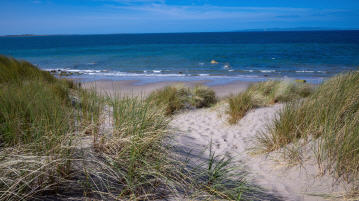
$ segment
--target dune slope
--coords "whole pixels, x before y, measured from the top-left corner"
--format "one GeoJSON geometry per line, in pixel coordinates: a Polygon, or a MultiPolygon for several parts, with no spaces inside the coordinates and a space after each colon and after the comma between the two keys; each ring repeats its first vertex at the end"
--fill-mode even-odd
{"type": "MultiPolygon", "coordinates": [[[[204,151],[211,141],[216,153],[232,157],[234,162],[242,165],[238,171],[246,172],[249,183],[263,188],[268,193],[276,196],[283,200],[326,200],[323,198],[330,196],[334,196],[343,191],[338,185],[333,185],[333,179],[328,176],[319,176],[320,174],[314,160],[309,158],[305,160],[301,166],[299,165],[290,166],[280,158],[278,152],[267,155],[255,154],[253,149],[257,132],[264,131],[278,112],[282,107],[281,103],[273,106],[252,110],[242,119],[235,125],[228,125],[226,119],[228,118],[224,111],[226,107],[222,104],[213,108],[190,111],[176,115],[170,124],[176,135],[175,139],[178,146],[182,147],[183,149],[191,152],[190,157],[204,158],[208,156],[208,151],[204,151]]],[[[272,200],[264,197],[259,200],[272,200]]]]}

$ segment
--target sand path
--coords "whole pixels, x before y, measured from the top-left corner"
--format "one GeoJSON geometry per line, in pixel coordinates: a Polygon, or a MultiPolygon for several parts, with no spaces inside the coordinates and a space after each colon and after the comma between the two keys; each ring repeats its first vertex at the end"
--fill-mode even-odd
{"type": "MultiPolygon", "coordinates": [[[[309,194],[325,194],[333,192],[331,177],[318,177],[318,172],[313,160],[307,160],[303,167],[297,166],[292,167],[284,166],[280,160],[275,160],[270,156],[258,155],[253,155],[253,147],[256,134],[261,131],[265,131],[266,125],[270,123],[282,106],[283,105],[275,105],[271,107],[261,108],[251,111],[237,124],[232,126],[226,123],[225,105],[223,104],[214,108],[194,110],[176,115],[169,125],[176,131],[175,143],[181,147],[191,151],[192,157],[205,158],[208,154],[203,152],[211,140],[216,153],[233,157],[234,161],[242,165],[242,170],[247,172],[248,182],[264,189],[268,193],[276,196],[283,200],[325,200],[320,196],[314,196],[309,194]]],[[[265,198],[259,200],[273,200],[265,198]]]]}

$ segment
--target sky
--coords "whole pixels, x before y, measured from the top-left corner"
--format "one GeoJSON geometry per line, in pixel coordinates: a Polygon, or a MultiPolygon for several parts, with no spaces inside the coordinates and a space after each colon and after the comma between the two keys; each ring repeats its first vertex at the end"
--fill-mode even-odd
{"type": "Polygon", "coordinates": [[[123,33],[158,33],[181,32],[202,32],[233,31],[255,29],[310,27],[337,29],[359,29],[359,0],[191,0],[61,0],[0,0],[0,35],[25,34],[100,34],[123,33]]]}

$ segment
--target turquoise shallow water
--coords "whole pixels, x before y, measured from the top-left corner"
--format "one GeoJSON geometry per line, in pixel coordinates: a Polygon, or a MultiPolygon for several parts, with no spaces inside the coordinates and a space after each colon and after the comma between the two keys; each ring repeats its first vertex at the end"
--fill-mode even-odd
{"type": "Polygon", "coordinates": [[[68,71],[74,74],[70,77],[86,80],[108,79],[115,80],[139,80],[143,83],[161,81],[211,80],[213,84],[219,84],[237,80],[252,81],[264,80],[270,78],[280,78],[287,77],[295,79],[305,79],[311,82],[319,82],[338,73],[357,69],[359,65],[359,31],[315,31],[311,32],[242,32],[208,33],[149,34],[86,35],[46,36],[20,37],[0,37],[0,53],[20,59],[28,60],[43,69],[68,71]]]}

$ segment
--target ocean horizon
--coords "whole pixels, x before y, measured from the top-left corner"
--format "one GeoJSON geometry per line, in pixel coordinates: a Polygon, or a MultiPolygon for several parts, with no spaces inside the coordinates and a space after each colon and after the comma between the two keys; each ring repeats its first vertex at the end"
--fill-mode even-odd
{"type": "Polygon", "coordinates": [[[80,79],[84,81],[105,80],[137,80],[143,83],[166,81],[184,81],[209,80],[213,85],[226,83],[234,81],[256,81],[285,78],[292,79],[303,79],[313,83],[318,83],[338,73],[357,70],[359,65],[359,31],[322,31],[280,31],[258,32],[219,32],[185,33],[129,34],[89,35],[64,35],[0,37],[0,54],[29,61],[40,68],[58,74],[66,74],[70,78],[80,79]]]}

